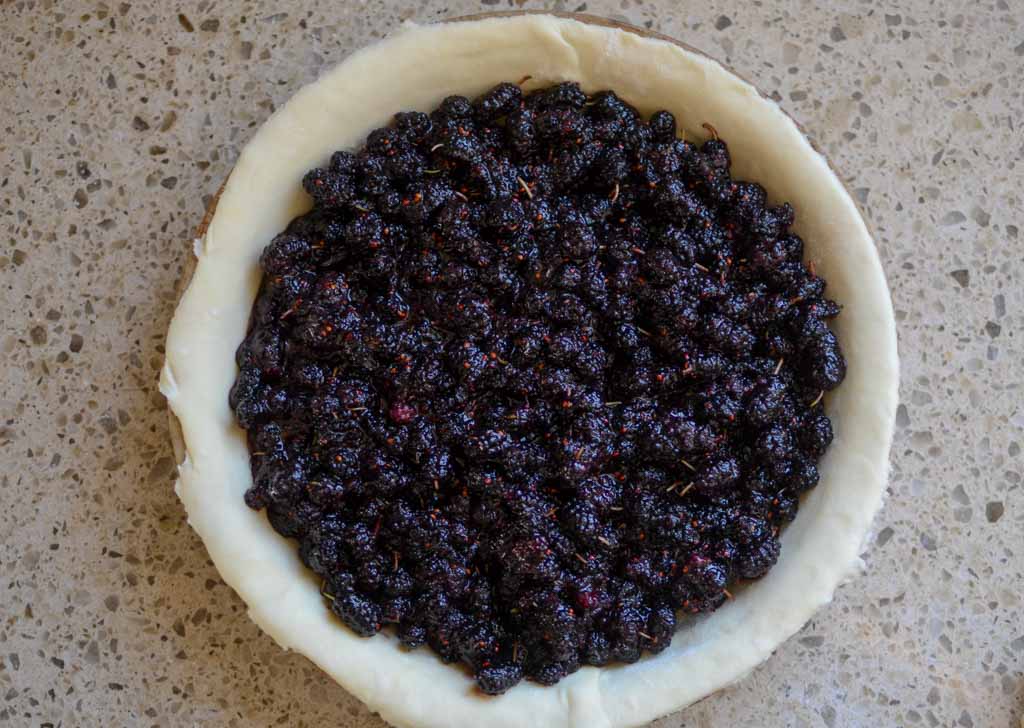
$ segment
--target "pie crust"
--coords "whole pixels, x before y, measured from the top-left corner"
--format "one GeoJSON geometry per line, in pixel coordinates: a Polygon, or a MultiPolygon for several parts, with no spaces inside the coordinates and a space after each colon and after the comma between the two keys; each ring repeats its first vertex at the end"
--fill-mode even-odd
{"type": "Polygon", "coordinates": [[[360,51],[298,93],[265,123],[241,154],[194,248],[198,262],[171,323],[160,387],[169,402],[181,459],[176,490],[223,578],[247,603],[251,618],[284,648],[299,650],[388,721],[398,726],[603,728],[638,725],[681,708],[742,677],[794,633],[863,565],[860,556],[885,489],[897,397],[898,365],[894,317],[883,271],[869,232],[845,188],[825,160],[779,107],[713,60],[661,36],[596,19],[516,13],[424,26],[407,25],[390,37],[360,51]],[[234,352],[243,337],[260,278],[258,257],[263,247],[309,204],[300,186],[301,176],[337,149],[359,147],[367,133],[401,109],[430,110],[448,94],[477,95],[498,82],[529,75],[528,88],[572,79],[589,91],[611,88],[646,114],[664,107],[675,114],[687,138],[707,138],[701,124],[708,121],[729,144],[735,175],[765,184],[772,201],[790,200],[798,213],[795,228],[844,313],[832,324],[850,365],[845,382],[826,399],[836,438],[821,463],[821,484],[804,499],[798,517],[784,532],[779,563],[763,578],[743,588],[717,612],[682,626],[669,648],[634,664],[583,668],[549,688],[524,681],[499,698],[482,696],[468,673],[440,661],[430,650],[406,651],[387,632],[365,640],[345,628],[326,608],[315,576],[300,563],[295,544],[274,533],[264,514],[245,507],[242,495],[252,483],[245,437],[228,406],[228,392],[236,375],[234,352]]]}

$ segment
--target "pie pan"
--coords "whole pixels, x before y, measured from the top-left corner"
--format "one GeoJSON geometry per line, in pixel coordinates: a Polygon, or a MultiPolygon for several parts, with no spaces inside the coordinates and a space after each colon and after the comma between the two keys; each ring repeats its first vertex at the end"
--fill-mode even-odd
{"type": "Polygon", "coordinates": [[[247,603],[251,618],[283,647],[301,652],[388,721],[399,726],[563,726],[593,728],[639,725],[695,702],[748,673],[831,599],[835,588],[863,567],[860,556],[883,497],[897,400],[898,370],[895,325],[889,293],[873,240],[852,199],[829,164],[781,108],[709,57],[659,34],[590,16],[522,13],[493,13],[426,26],[409,26],[355,54],[298,93],[266,122],[247,145],[200,227],[178,307],[169,330],[160,388],[168,400],[179,475],[176,490],[223,578],[247,603]],[[325,607],[317,578],[301,564],[294,544],[275,533],[263,513],[248,509],[241,496],[252,483],[245,437],[228,406],[228,392],[237,373],[233,353],[243,337],[260,278],[258,255],[271,238],[310,205],[300,185],[302,175],[336,150],[357,147],[369,132],[401,110],[429,110],[449,94],[477,95],[498,82],[529,77],[527,89],[565,80],[578,80],[587,92],[611,88],[645,114],[664,107],[674,113],[686,138],[703,139],[707,122],[729,143],[735,176],[764,184],[772,202],[790,201],[798,213],[794,229],[806,242],[806,254],[829,284],[828,295],[844,307],[832,326],[849,361],[846,381],[825,400],[836,438],[820,464],[821,483],[803,499],[798,517],[783,533],[780,561],[766,576],[737,591],[734,598],[709,616],[682,622],[670,648],[633,664],[583,668],[550,688],[524,682],[498,698],[482,696],[468,673],[443,663],[427,650],[407,651],[386,631],[368,640],[349,632],[325,607]]]}

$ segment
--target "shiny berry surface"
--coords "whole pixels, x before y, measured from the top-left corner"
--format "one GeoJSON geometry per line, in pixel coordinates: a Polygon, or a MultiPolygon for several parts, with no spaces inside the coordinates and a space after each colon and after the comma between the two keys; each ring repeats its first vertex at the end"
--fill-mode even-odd
{"type": "Polygon", "coordinates": [[[356,152],[341,151],[302,180],[313,206],[273,240],[262,254],[263,281],[237,359],[239,370],[229,401],[248,437],[253,479],[245,503],[264,510],[276,531],[297,541],[302,561],[322,578],[326,605],[354,632],[365,637],[390,628],[408,648],[427,646],[445,661],[463,663],[485,693],[500,694],[524,678],[551,685],[586,664],[630,662],[665,648],[689,615],[712,611],[729,599],[734,582],[762,577],[780,557],[779,530],[796,516],[800,495],[818,483],[817,463],[834,437],[821,395],[843,382],[846,364],[828,321],[840,312],[804,257],[790,205],[770,205],[760,184],[731,178],[727,143],[715,134],[701,144],[679,139],[673,114],[661,110],[647,120],[611,91],[588,95],[571,82],[527,94],[505,82],[474,101],[453,95],[431,113],[401,112],[356,152]]]}

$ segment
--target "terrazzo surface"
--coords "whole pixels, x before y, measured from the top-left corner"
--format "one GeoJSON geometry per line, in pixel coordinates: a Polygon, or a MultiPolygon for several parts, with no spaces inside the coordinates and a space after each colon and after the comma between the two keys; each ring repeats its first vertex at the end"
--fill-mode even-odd
{"type": "MultiPolygon", "coordinates": [[[[16,726],[384,726],[303,657],[283,652],[246,618],[243,604],[219,578],[172,491],[174,465],[158,378],[175,292],[195,224],[247,139],[274,108],[321,71],[408,18],[423,21],[506,7],[505,0],[408,5],[391,0],[365,2],[7,1],[0,4],[0,364],[0,724],[16,726]]],[[[553,6],[609,16],[677,36],[725,61],[772,95],[805,126],[842,172],[874,230],[894,297],[902,357],[902,386],[889,495],[867,555],[869,569],[750,677],[655,726],[944,726],[1017,728],[1024,712],[1024,456],[1024,317],[1024,210],[1024,6],[1018,2],[705,2],[625,1],[553,6]]]]}

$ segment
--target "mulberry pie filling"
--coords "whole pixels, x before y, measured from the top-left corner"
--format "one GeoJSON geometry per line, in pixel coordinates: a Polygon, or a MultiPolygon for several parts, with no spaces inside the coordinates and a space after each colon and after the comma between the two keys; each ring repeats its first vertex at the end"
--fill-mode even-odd
{"type": "Polygon", "coordinates": [[[730,178],[730,152],[712,128],[701,146],[678,138],[673,114],[660,110],[647,120],[610,90],[588,96],[573,82],[525,93],[518,84],[502,83],[474,101],[452,95],[430,114],[406,111],[370,134],[359,152],[340,151],[302,180],[314,206],[269,243],[260,260],[264,276],[237,359],[239,371],[229,402],[248,437],[253,483],[244,498],[283,535],[298,540],[301,560],[321,577],[328,607],[355,633],[368,637],[391,625],[409,649],[426,644],[445,661],[465,663],[484,693],[501,694],[523,678],[550,685],[583,666],[631,661],[667,648],[680,621],[724,604],[734,583],[763,576],[779,558],[779,531],[797,512],[800,495],[818,483],[817,462],[833,438],[822,395],[843,381],[846,363],[827,321],[840,312],[804,257],[790,205],[769,206],[760,184],[730,178]]]}

